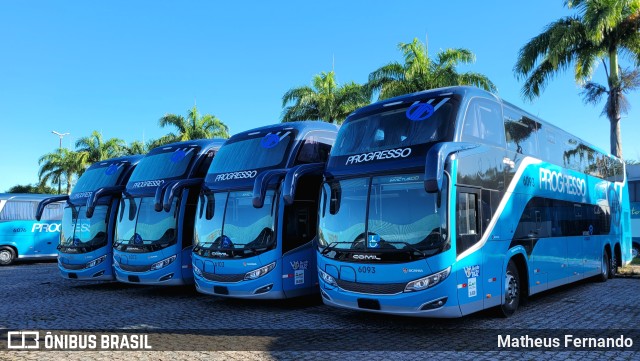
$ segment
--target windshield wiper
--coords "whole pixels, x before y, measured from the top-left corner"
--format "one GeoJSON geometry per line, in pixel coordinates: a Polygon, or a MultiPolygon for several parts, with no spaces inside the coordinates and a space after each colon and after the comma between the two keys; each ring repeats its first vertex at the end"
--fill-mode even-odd
{"type": "Polygon", "coordinates": [[[429,255],[423,250],[422,250],[407,242],[401,241],[383,241],[384,243],[391,244],[402,244],[409,249],[420,254],[424,257],[426,257],[429,255]]]}

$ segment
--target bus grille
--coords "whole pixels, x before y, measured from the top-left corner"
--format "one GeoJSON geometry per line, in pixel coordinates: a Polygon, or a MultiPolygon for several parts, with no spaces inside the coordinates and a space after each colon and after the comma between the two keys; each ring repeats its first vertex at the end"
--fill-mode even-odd
{"type": "Polygon", "coordinates": [[[246,274],[217,274],[206,272],[203,271],[202,274],[204,278],[210,281],[221,282],[229,282],[227,283],[235,282],[239,282],[243,280],[245,275],[246,274]]]}
{"type": "Polygon", "coordinates": [[[347,291],[360,293],[367,294],[396,294],[401,293],[405,290],[406,283],[372,284],[374,283],[362,283],[352,282],[338,279],[336,280],[338,287],[339,287],[347,291]]]}
{"type": "Polygon", "coordinates": [[[150,270],[151,265],[131,265],[119,263],[119,268],[120,268],[125,271],[132,272],[145,272],[150,270]]]}
{"type": "Polygon", "coordinates": [[[61,264],[62,268],[70,270],[80,270],[85,268],[85,264],[74,264],[62,263],[61,261],[60,266],[61,264]]]}

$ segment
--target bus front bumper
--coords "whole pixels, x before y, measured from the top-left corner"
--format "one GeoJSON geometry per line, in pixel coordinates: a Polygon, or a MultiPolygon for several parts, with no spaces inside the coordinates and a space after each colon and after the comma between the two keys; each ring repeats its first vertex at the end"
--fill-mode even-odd
{"type": "Polygon", "coordinates": [[[259,299],[284,299],[286,296],[282,289],[282,285],[276,277],[279,273],[273,272],[254,280],[242,280],[238,282],[216,282],[208,280],[203,277],[196,274],[194,278],[197,291],[201,293],[216,296],[234,298],[259,299]]]}
{"type": "Polygon", "coordinates": [[[188,267],[186,264],[181,266],[180,262],[175,262],[165,267],[157,270],[152,270],[141,272],[135,272],[125,271],[117,264],[114,266],[116,279],[120,282],[132,284],[155,285],[160,285],[175,286],[192,284],[192,279],[183,278],[183,271],[181,267],[188,267]]]}

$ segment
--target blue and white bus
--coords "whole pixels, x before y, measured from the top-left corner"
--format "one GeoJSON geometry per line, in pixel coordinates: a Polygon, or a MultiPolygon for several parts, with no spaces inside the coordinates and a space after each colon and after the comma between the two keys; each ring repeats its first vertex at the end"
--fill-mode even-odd
{"type": "Polygon", "coordinates": [[[317,257],[322,298],[326,304],[356,310],[431,317],[459,317],[482,309],[495,308],[506,317],[513,314],[522,298],[554,287],[593,276],[605,281],[617,267],[630,261],[629,203],[623,163],[566,132],[527,113],[489,93],[472,87],[451,87],[420,92],[382,101],[360,109],[350,115],[340,129],[327,166],[320,201],[317,257]]]}
{"type": "Polygon", "coordinates": [[[292,122],[263,127],[240,133],[230,138],[221,149],[209,168],[196,216],[195,244],[192,257],[197,290],[202,293],[237,298],[278,299],[318,293],[315,248],[312,243],[316,233],[318,197],[324,167],[337,132],[336,125],[319,122],[292,122]]]}
{"type": "Polygon", "coordinates": [[[40,194],[0,194],[0,265],[10,265],[17,259],[54,259],[57,255],[56,248],[60,232],[63,202],[52,203],[45,207],[41,219],[36,220],[36,211],[40,201],[51,196],[40,194]]]}
{"type": "Polygon", "coordinates": [[[142,156],[138,155],[115,158],[94,163],[80,176],[70,195],[49,198],[42,201],[38,209],[37,219],[49,203],[62,200],[66,202],[63,215],[58,251],[58,267],[62,277],[66,279],[89,280],[114,280],[113,264],[113,242],[119,202],[124,187],[133,169],[142,156]]]}
{"type": "Polygon", "coordinates": [[[196,140],[174,143],[158,147],[152,150],[140,160],[129,179],[120,202],[117,218],[116,235],[114,246],[114,260],[116,280],[127,283],[161,285],[180,285],[193,283],[193,273],[191,267],[191,255],[196,205],[203,179],[216,152],[224,142],[223,138],[211,140],[196,140]]]}

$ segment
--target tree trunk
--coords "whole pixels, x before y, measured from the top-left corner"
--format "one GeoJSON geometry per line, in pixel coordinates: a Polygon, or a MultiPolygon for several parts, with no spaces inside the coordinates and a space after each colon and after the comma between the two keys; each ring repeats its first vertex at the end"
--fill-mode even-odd
{"type": "Polygon", "coordinates": [[[609,89],[609,96],[607,100],[606,112],[610,122],[610,145],[611,153],[617,157],[622,158],[622,150],[620,130],[620,121],[621,117],[620,110],[620,106],[622,98],[622,91],[620,81],[620,74],[619,70],[617,49],[615,48],[609,51],[610,72],[608,81],[609,89]]]}

